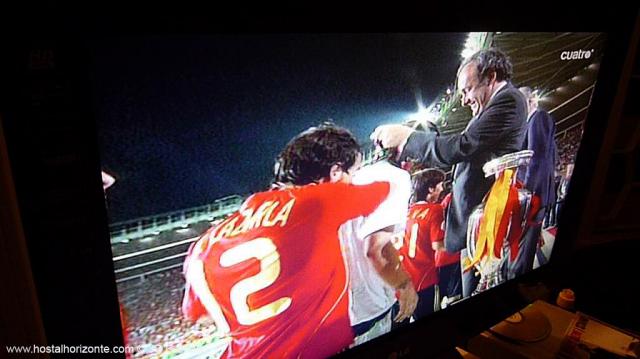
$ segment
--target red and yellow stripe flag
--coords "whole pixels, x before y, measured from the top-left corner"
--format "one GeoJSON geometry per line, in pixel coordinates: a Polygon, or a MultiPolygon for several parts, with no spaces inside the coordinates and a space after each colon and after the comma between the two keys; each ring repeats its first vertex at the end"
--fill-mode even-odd
{"type": "Polygon", "coordinates": [[[500,258],[500,251],[508,225],[513,210],[519,210],[519,206],[517,202],[517,189],[516,192],[516,208],[513,208],[513,203],[508,204],[510,197],[513,197],[512,184],[513,177],[515,173],[515,169],[505,169],[498,177],[488,194],[481,221],[474,255],[472,259],[465,258],[464,265],[464,271],[468,270],[473,266],[481,261],[487,254],[491,259],[500,258]]]}

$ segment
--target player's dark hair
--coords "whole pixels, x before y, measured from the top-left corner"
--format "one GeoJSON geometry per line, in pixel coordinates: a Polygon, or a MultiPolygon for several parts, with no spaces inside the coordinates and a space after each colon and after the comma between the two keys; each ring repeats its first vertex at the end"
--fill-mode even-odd
{"type": "Polygon", "coordinates": [[[495,48],[490,48],[488,49],[480,50],[464,61],[460,67],[458,73],[467,65],[472,62],[477,66],[478,80],[482,81],[488,78],[492,72],[495,72],[497,81],[507,81],[511,79],[513,72],[513,67],[511,62],[507,55],[501,51],[495,48]]]}
{"type": "Polygon", "coordinates": [[[296,185],[303,185],[320,181],[329,177],[331,167],[336,164],[346,171],[353,166],[361,150],[356,138],[346,129],[329,123],[325,123],[319,126],[310,128],[293,138],[279,155],[276,160],[274,171],[274,183],[290,183],[296,185]]]}
{"type": "Polygon", "coordinates": [[[425,200],[429,192],[429,188],[435,188],[437,184],[444,181],[446,176],[444,172],[440,170],[436,169],[428,169],[413,176],[412,180],[413,182],[413,197],[414,201],[421,201],[425,200]]]}

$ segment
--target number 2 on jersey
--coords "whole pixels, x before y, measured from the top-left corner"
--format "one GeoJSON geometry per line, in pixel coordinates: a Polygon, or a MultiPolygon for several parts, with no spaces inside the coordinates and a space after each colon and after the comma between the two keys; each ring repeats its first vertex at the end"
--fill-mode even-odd
{"type": "Polygon", "coordinates": [[[220,256],[220,265],[223,267],[229,267],[235,265],[252,258],[257,258],[260,262],[260,272],[254,276],[241,280],[231,288],[230,295],[231,303],[239,323],[243,325],[251,325],[265,320],[275,316],[283,312],[290,306],[292,301],[290,297],[283,297],[263,306],[254,309],[250,308],[247,301],[249,295],[267,287],[274,283],[279,275],[281,270],[280,265],[280,256],[275,245],[271,239],[262,237],[241,244],[226,251],[220,256]]]}

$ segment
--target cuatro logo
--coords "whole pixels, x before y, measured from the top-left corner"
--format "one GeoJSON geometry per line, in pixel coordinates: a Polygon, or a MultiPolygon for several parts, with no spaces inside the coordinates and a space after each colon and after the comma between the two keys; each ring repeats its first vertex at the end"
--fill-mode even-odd
{"type": "Polygon", "coordinates": [[[560,57],[561,60],[569,60],[588,59],[593,55],[594,51],[594,49],[589,50],[566,51],[561,52],[560,57]]]}

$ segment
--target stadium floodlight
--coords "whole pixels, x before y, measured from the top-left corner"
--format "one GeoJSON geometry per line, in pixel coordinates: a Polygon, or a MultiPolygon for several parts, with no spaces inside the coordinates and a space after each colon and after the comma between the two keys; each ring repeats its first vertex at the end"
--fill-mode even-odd
{"type": "Polygon", "coordinates": [[[409,115],[407,118],[408,121],[415,123],[416,128],[418,124],[424,124],[427,122],[435,123],[438,117],[430,109],[420,106],[418,112],[409,115]]]}
{"type": "Polygon", "coordinates": [[[437,121],[437,115],[433,111],[434,104],[432,104],[427,107],[425,106],[423,101],[421,92],[418,89],[415,93],[416,103],[418,110],[417,112],[410,114],[405,117],[405,123],[411,123],[414,129],[418,127],[421,124],[426,124],[427,121],[434,123],[437,121]]]}
{"type": "Polygon", "coordinates": [[[471,57],[476,51],[473,50],[469,48],[465,48],[462,52],[461,55],[464,59],[471,57]]]}
{"type": "Polygon", "coordinates": [[[462,59],[466,59],[470,57],[475,53],[483,48],[483,43],[486,37],[486,32],[470,32],[465,43],[465,46],[461,53],[462,59]]]}

